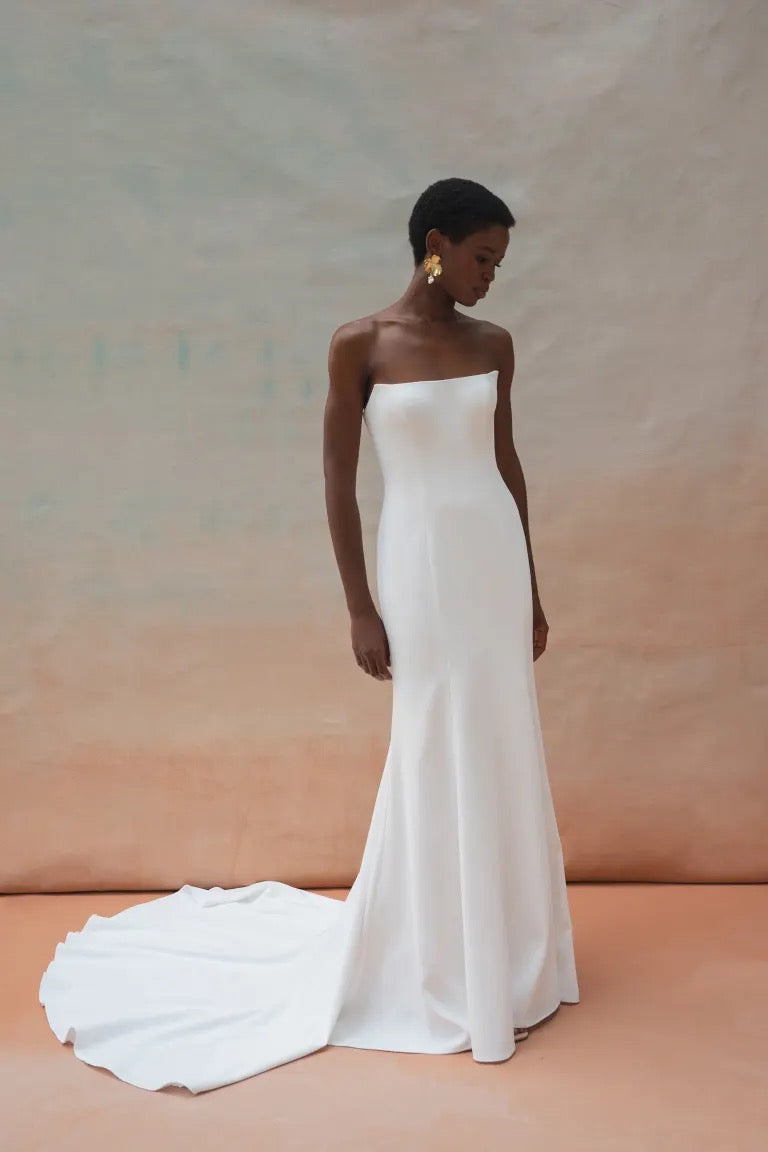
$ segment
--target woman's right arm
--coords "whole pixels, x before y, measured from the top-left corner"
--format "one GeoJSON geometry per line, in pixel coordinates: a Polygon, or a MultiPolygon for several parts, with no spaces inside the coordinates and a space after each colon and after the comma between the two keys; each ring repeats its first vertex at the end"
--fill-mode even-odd
{"type": "Polygon", "coordinates": [[[368,372],[371,331],[363,320],[341,325],[332,335],[328,356],[329,387],[324,414],[323,452],[326,508],[332,543],[350,616],[353,649],[359,666],[374,678],[389,679],[390,654],[385,630],[369,589],[364,554],[361,522],[356,493],[356,481],[361,433],[363,401],[368,372]]]}

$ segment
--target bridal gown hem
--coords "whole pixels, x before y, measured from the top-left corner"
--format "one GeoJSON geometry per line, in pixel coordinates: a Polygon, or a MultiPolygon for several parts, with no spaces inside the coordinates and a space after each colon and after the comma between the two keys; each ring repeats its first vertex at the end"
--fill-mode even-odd
{"type": "Polygon", "coordinates": [[[496,371],[446,379],[374,385],[364,416],[381,468],[385,487],[377,539],[377,595],[390,646],[392,701],[390,740],[358,874],[343,902],[269,879],[235,889],[185,887],[108,917],[95,915],[58,945],[40,983],[40,997],[53,1033],[84,1062],[108,1069],[125,1082],[153,1091],[173,1084],[197,1093],[235,1082],[330,1046],[441,1054],[470,1051],[477,1062],[505,1061],[515,1050],[514,1027],[532,1026],[579,997],[563,860],[544,756],[533,669],[531,581],[525,537],[517,506],[497,469],[494,445],[496,371]]]}

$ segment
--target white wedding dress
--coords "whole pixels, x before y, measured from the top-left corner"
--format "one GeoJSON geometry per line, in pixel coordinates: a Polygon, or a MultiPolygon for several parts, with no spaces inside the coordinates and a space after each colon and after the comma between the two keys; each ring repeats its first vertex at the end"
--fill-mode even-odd
{"type": "Polygon", "coordinates": [[[375,385],[364,414],[384,477],[384,498],[378,532],[377,595],[390,646],[392,681],[391,737],[359,873],[344,902],[269,880],[234,889],[185,887],[110,917],[91,916],[81,931],[68,933],[41,979],[40,998],[53,1031],[79,1058],[145,1090],[177,1084],[197,1093],[243,1079],[330,1045],[426,1053],[470,1051],[477,1062],[503,1061],[515,1050],[514,1029],[536,1023],[579,996],[561,847],[545,764],[533,671],[531,582],[525,539],[517,505],[497,470],[494,445],[496,371],[452,378],[375,385]]]}

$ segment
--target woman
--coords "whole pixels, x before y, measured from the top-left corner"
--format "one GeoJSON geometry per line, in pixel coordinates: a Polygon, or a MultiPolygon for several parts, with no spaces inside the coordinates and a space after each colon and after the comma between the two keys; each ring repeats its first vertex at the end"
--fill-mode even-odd
{"type": "Polygon", "coordinates": [[[391,740],[361,869],[347,902],[364,888],[366,905],[361,952],[330,1042],[434,1052],[470,1049],[479,1061],[506,1060],[529,1026],[579,997],[561,851],[544,760],[532,664],[546,648],[548,627],[539,598],[529,537],[525,481],[513,442],[510,391],[514,368],[513,340],[505,329],[456,311],[457,304],[473,307],[487,294],[507,249],[514,218],[504,202],[475,181],[453,178],[433,183],[417,200],[408,224],[415,269],[403,296],[381,311],[341,326],[331,337],[324,442],[328,522],[350,615],[352,646],[358,666],[373,678],[394,680],[391,740]],[[355,483],[362,417],[370,430],[384,477],[385,492],[378,534],[377,581],[382,613],[376,611],[367,580],[355,483]]]}
{"type": "Polygon", "coordinates": [[[363,672],[393,682],[391,739],[358,875],[344,902],[269,880],[230,890],[189,886],[108,917],[91,916],[81,931],[68,933],[42,977],[39,994],[52,1030],[78,1057],[146,1090],[178,1085],[198,1093],[246,1078],[329,1045],[440,1053],[470,1050],[477,1061],[505,1060],[529,1028],[578,995],[561,849],[544,762],[532,666],[546,645],[547,626],[538,598],[528,535],[524,483],[512,440],[510,401],[514,351],[507,331],[456,312],[456,303],[473,306],[492,284],[515,220],[503,202],[475,182],[453,179],[432,184],[414,206],[409,227],[416,268],[405,294],[386,310],[338,328],[331,341],[323,444],[329,524],[350,613],[353,651],[363,672]],[[378,615],[367,584],[354,479],[363,413],[386,480],[378,539],[378,615]]]}

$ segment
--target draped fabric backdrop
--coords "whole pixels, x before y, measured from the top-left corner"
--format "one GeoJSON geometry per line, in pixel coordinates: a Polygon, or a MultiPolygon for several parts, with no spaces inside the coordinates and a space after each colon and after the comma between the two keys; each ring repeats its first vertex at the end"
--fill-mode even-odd
{"type": "MultiPolygon", "coordinates": [[[[403,291],[413,266],[405,226],[414,200],[428,183],[451,174],[477,179],[506,199],[518,221],[493,294],[475,312],[511,329],[518,359],[512,398],[516,441],[526,476],[534,556],[551,638],[536,673],[550,778],[570,880],[761,881],[768,879],[766,514],[766,240],[768,7],[756,0],[646,0],[633,4],[505,3],[191,2],[47,3],[3,5],[0,75],[1,508],[0,653],[0,888],[6,892],[235,886],[270,877],[308,886],[349,884],[355,875],[388,742],[391,687],[361,674],[350,649],[348,620],[325,519],[321,442],[328,338],[341,322],[385,306],[403,291]]],[[[371,444],[364,432],[358,484],[369,575],[375,593],[375,533],[382,486],[371,444]]]]}

